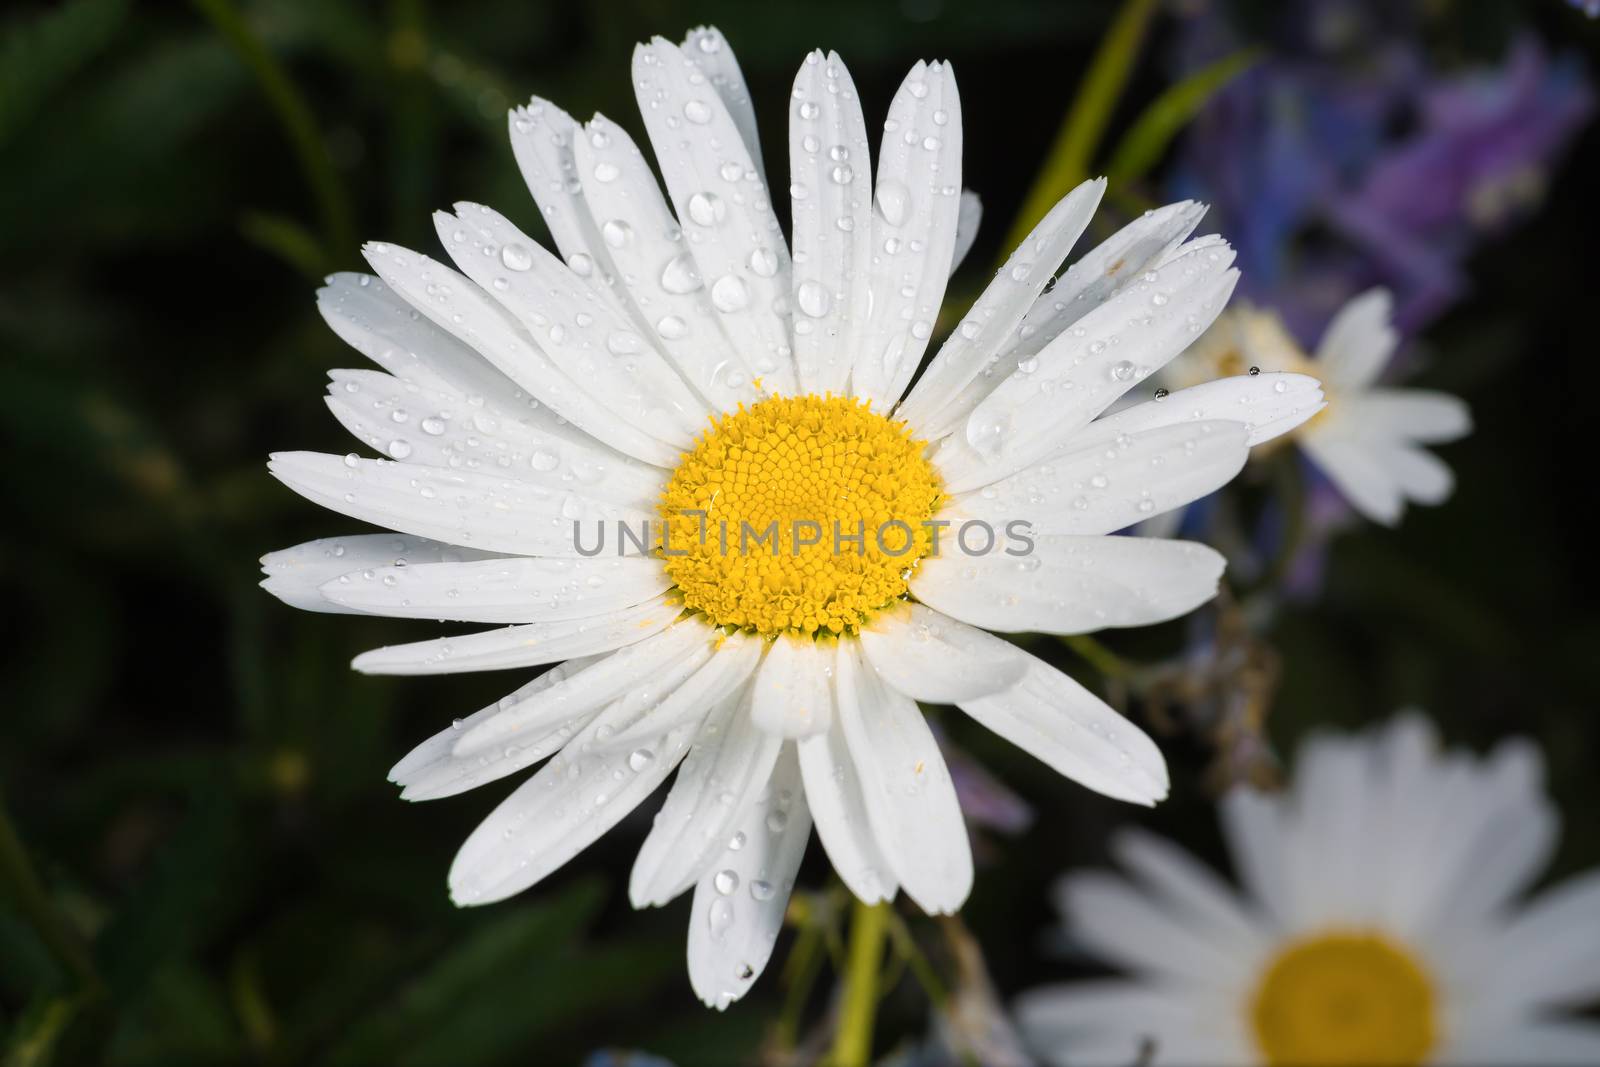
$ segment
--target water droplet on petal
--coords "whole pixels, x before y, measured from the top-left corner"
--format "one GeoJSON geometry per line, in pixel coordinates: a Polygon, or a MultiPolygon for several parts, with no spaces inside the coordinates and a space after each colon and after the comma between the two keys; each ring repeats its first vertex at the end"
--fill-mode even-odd
{"type": "Polygon", "coordinates": [[[809,280],[801,283],[796,292],[797,303],[804,313],[815,318],[819,318],[826,314],[831,304],[830,294],[820,283],[809,280]]]}
{"type": "Polygon", "coordinates": [[[719,310],[726,313],[740,310],[747,306],[749,299],[747,287],[741,279],[734,275],[725,275],[714,283],[711,293],[712,304],[719,310]]]}
{"type": "Polygon", "coordinates": [[[532,264],[532,255],[526,247],[517,243],[503,245],[500,252],[500,260],[507,269],[520,272],[528,270],[532,264]]]}

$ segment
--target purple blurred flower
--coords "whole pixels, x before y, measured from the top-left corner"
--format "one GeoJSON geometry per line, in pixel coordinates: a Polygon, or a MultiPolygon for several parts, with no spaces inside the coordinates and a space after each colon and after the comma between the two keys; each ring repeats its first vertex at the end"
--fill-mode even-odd
{"type": "Polygon", "coordinates": [[[1567,0],[1570,5],[1582,11],[1591,18],[1600,18],[1600,0],[1567,0]]]}
{"type": "Polygon", "coordinates": [[[615,1049],[603,1049],[592,1052],[583,1062],[583,1067],[675,1067],[671,1062],[663,1058],[639,1051],[615,1049]]]}
{"type": "Polygon", "coordinates": [[[987,829],[1009,835],[1020,834],[1032,824],[1034,812],[1026,802],[971,756],[951,741],[941,728],[929,722],[944,757],[965,818],[973,829],[987,829]]]}
{"type": "MultiPolygon", "coordinates": [[[[1518,41],[1500,66],[1447,74],[1431,68],[1418,42],[1412,6],[1333,0],[1299,0],[1281,6],[1272,57],[1239,79],[1207,106],[1187,136],[1173,178],[1173,193],[1212,202],[1211,224],[1229,236],[1239,252],[1242,295],[1277,310],[1304,344],[1318,336],[1332,313],[1355,293],[1381,283],[1396,292],[1399,326],[1410,335],[1465,294],[1462,263],[1482,238],[1502,231],[1538,199],[1555,158],[1593,111],[1593,92],[1576,58],[1551,59],[1532,37],[1518,41]]],[[[1187,24],[1179,61],[1186,69],[1218,57],[1242,44],[1213,7],[1187,24]]]]}

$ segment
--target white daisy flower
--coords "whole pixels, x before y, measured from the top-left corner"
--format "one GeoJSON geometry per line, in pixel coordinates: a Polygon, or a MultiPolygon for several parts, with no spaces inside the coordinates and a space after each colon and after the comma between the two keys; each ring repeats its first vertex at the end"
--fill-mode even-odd
{"type": "Polygon", "coordinates": [[[983,629],[1068,633],[1160,622],[1212,597],[1224,562],[1203,545],[1106,535],[1218,488],[1242,466],[1248,446],[1298,424],[1321,403],[1317,382],[1303,376],[1242,377],[1097,420],[1105,407],[1204,330],[1233,289],[1232,251],[1213,238],[1185,243],[1202,210],[1186,202],[1145,215],[1054,278],[1101,196],[1103,180],[1073,190],[1012,256],[906,396],[977,209],[960,191],[962,118],[950,66],[918,63],[892,100],[873,181],[862,105],[838,56],[812,53],[799,69],[790,106],[791,251],[774,218],[745,83],[722,35],[700,28],[679,47],[659,38],[635,51],[632,76],[667,192],[624,129],[599,116],[583,125],[541,99],[509,116],[514,153],[562,254],[558,259],[492,209],[464,203],[435,221],[455,267],[388,244],[365,249],[378,276],[335,275],[318,297],[329,325],[381,369],[336,371],[327,401],[338,420],[388,459],[300,453],[275,454],[270,470],[289,487],[332,510],[399,532],[320,540],[265,557],[266,589],[299,608],[510,625],[370,652],[354,662],[365,673],[416,674],[561,665],[420,745],[391,772],[408,799],[442,798],[547,761],[463,845],[448,878],[457,903],[486,904],[525,890],[578,853],[678,772],[630,877],[634,905],[662,905],[693,888],[688,964],[697,993],[720,1008],[743,994],[768,960],[812,822],[843,881],[866,902],[905,892],[930,914],[954,911],[969,893],[973,864],[949,774],[915,701],[951,703],[1090,789],[1146,805],[1167,794],[1167,770],[1151,740],[1072,679],[983,629]]]}
{"type": "Polygon", "coordinates": [[[1068,877],[1058,896],[1075,940],[1134,975],[1128,980],[1077,983],[1037,990],[1021,998],[1018,1015],[1032,1044],[1054,1064],[1232,1065],[1600,1064],[1600,1024],[1562,1014],[1600,997],[1600,870],[1573,878],[1522,904],[1517,899],[1547,864],[1555,846],[1559,818],[1542,791],[1542,758],[1529,743],[1508,741],[1482,760],[1462,751],[1440,752],[1430,724],[1410,714],[1365,737],[1321,736],[1301,747],[1292,788],[1277,797],[1241,788],[1223,798],[1221,827],[1245,893],[1236,893],[1190,855],[1154,835],[1129,831],[1115,841],[1114,851],[1140,883],[1097,872],[1068,877]]]}
{"type": "Polygon", "coordinates": [[[1455,441],[1472,431],[1469,407],[1457,397],[1439,391],[1375,386],[1397,345],[1398,336],[1391,323],[1392,302],[1387,290],[1374,289],[1352,299],[1333,317],[1312,358],[1305,355],[1274,312],[1237,304],[1221,315],[1207,333],[1162,373],[1164,382],[1184,387],[1224,376],[1258,370],[1309,374],[1319,378],[1328,398],[1327,409],[1298,428],[1291,436],[1354,508],[1369,519],[1391,526],[1399,522],[1407,501],[1429,505],[1441,504],[1454,489],[1452,470],[1423,446],[1455,441]]]}

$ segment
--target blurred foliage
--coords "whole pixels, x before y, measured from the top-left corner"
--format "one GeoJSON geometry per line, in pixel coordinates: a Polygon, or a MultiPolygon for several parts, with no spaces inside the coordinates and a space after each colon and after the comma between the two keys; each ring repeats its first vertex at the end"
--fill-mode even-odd
{"type": "MultiPolygon", "coordinates": [[[[994,261],[1117,5],[987,0],[591,3],[485,0],[457,4],[199,0],[192,6],[69,0],[7,5],[0,21],[0,496],[14,512],[0,537],[0,579],[9,605],[0,720],[0,797],[17,831],[0,855],[0,1045],[7,1064],[494,1064],[573,1061],[606,1044],[643,1048],[689,1065],[751,1059],[787,998],[814,1014],[826,1007],[826,982],[797,994],[780,979],[789,938],[753,997],[723,1016],[700,1010],[682,973],[684,906],[632,914],[623,887],[649,806],[536,891],[485,911],[456,912],[443,881],[454,848],[511,783],[431,806],[398,805],[384,771],[418,739],[513,687],[507,678],[362,679],[347,668],[358,650],[431,634],[427,624],[300,615],[255,589],[260,553],[351,527],[272,482],[263,461],[272,448],[349,448],[318,400],[325,371],[354,360],[315,315],[312,278],[357,265],[360,236],[431,245],[428,211],[469,195],[540,231],[504,138],[504,109],[534,91],[583,114],[598,108],[638,132],[626,70],[634,40],[715,21],[737,46],[773,156],[793,68],[809,46],[839,47],[873,117],[916,57],[953,58],[970,118],[963,178],[985,198],[989,222],[972,262],[994,261]]],[[[1590,352],[1575,322],[1589,295],[1582,204],[1600,172],[1592,131],[1553,185],[1540,218],[1473,261],[1478,294],[1430,334],[1423,382],[1466,395],[1480,431],[1446,453],[1461,482],[1448,507],[1415,511],[1397,533],[1366,528],[1338,540],[1322,600],[1283,608],[1267,636],[1285,665],[1267,731],[1280,749],[1313,725],[1370,723],[1405,702],[1431,709],[1450,738],[1481,744],[1510,732],[1532,734],[1550,752],[1552,789],[1570,813],[1597,802],[1597,619],[1587,595],[1588,523],[1578,521],[1590,352]]],[[[1070,864],[1098,862],[1106,828],[1139,818],[1215,856],[1206,737],[1177,719],[1162,741],[1174,764],[1175,798],[1148,816],[1085,793],[954,714],[942,726],[1040,812],[1026,836],[1000,845],[965,914],[1003,996],[1063,968],[1042,951],[1049,879],[1070,864]]],[[[1159,166],[1169,137],[1206,86],[1170,87],[1159,61],[1171,13],[1152,11],[1092,124],[1071,135],[1070,169],[1138,177],[1159,166]]],[[[1508,0],[1440,3],[1429,29],[1443,53],[1490,51],[1529,10],[1508,0]]],[[[921,1034],[927,1003],[911,976],[888,989],[879,1018],[880,1048],[921,1034]]],[[[1090,647],[1134,664],[1177,652],[1185,629],[1177,624],[1090,647]]],[[[1600,863],[1600,831],[1570,818],[1560,866],[1600,863]]],[[[1547,34],[1595,43],[1595,29],[1556,3],[1531,11],[1547,34]]],[[[934,971],[950,965],[944,937],[919,916],[909,928],[934,971]]],[[[1091,682],[1099,675],[1069,646],[1035,639],[1031,647],[1091,682]]],[[[951,306],[963,308],[984,282],[981,265],[957,276],[951,306]]],[[[813,847],[801,883],[823,889],[827,867],[813,847]]],[[[1149,201],[1155,187],[1133,179],[1117,205],[1149,201]]]]}

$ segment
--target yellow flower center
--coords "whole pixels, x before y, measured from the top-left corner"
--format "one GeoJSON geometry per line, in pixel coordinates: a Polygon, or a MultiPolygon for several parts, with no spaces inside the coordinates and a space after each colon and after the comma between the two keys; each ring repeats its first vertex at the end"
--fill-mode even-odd
{"type": "Polygon", "coordinates": [[[928,524],[940,502],[940,481],[905,424],[872,412],[866,403],[843,397],[768,398],[716,418],[673,473],[659,503],[664,536],[657,550],[689,609],[703,613],[713,625],[752,630],[771,637],[784,631],[853,633],[876,612],[904,598],[916,563],[930,552],[933,532],[928,524]]]}
{"type": "Polygon", "coordinates": [[[1422,1063],[1438,1039],[1433,985],[1423,967],[1403,949],[1380,937],[1362,933],[1334,933],[1303,940],[1284,949],[1267,967],[1250,1006],[1250,1020],[1260,1052],[1271,1067],[1401,1067],[1422,1063]]]}

